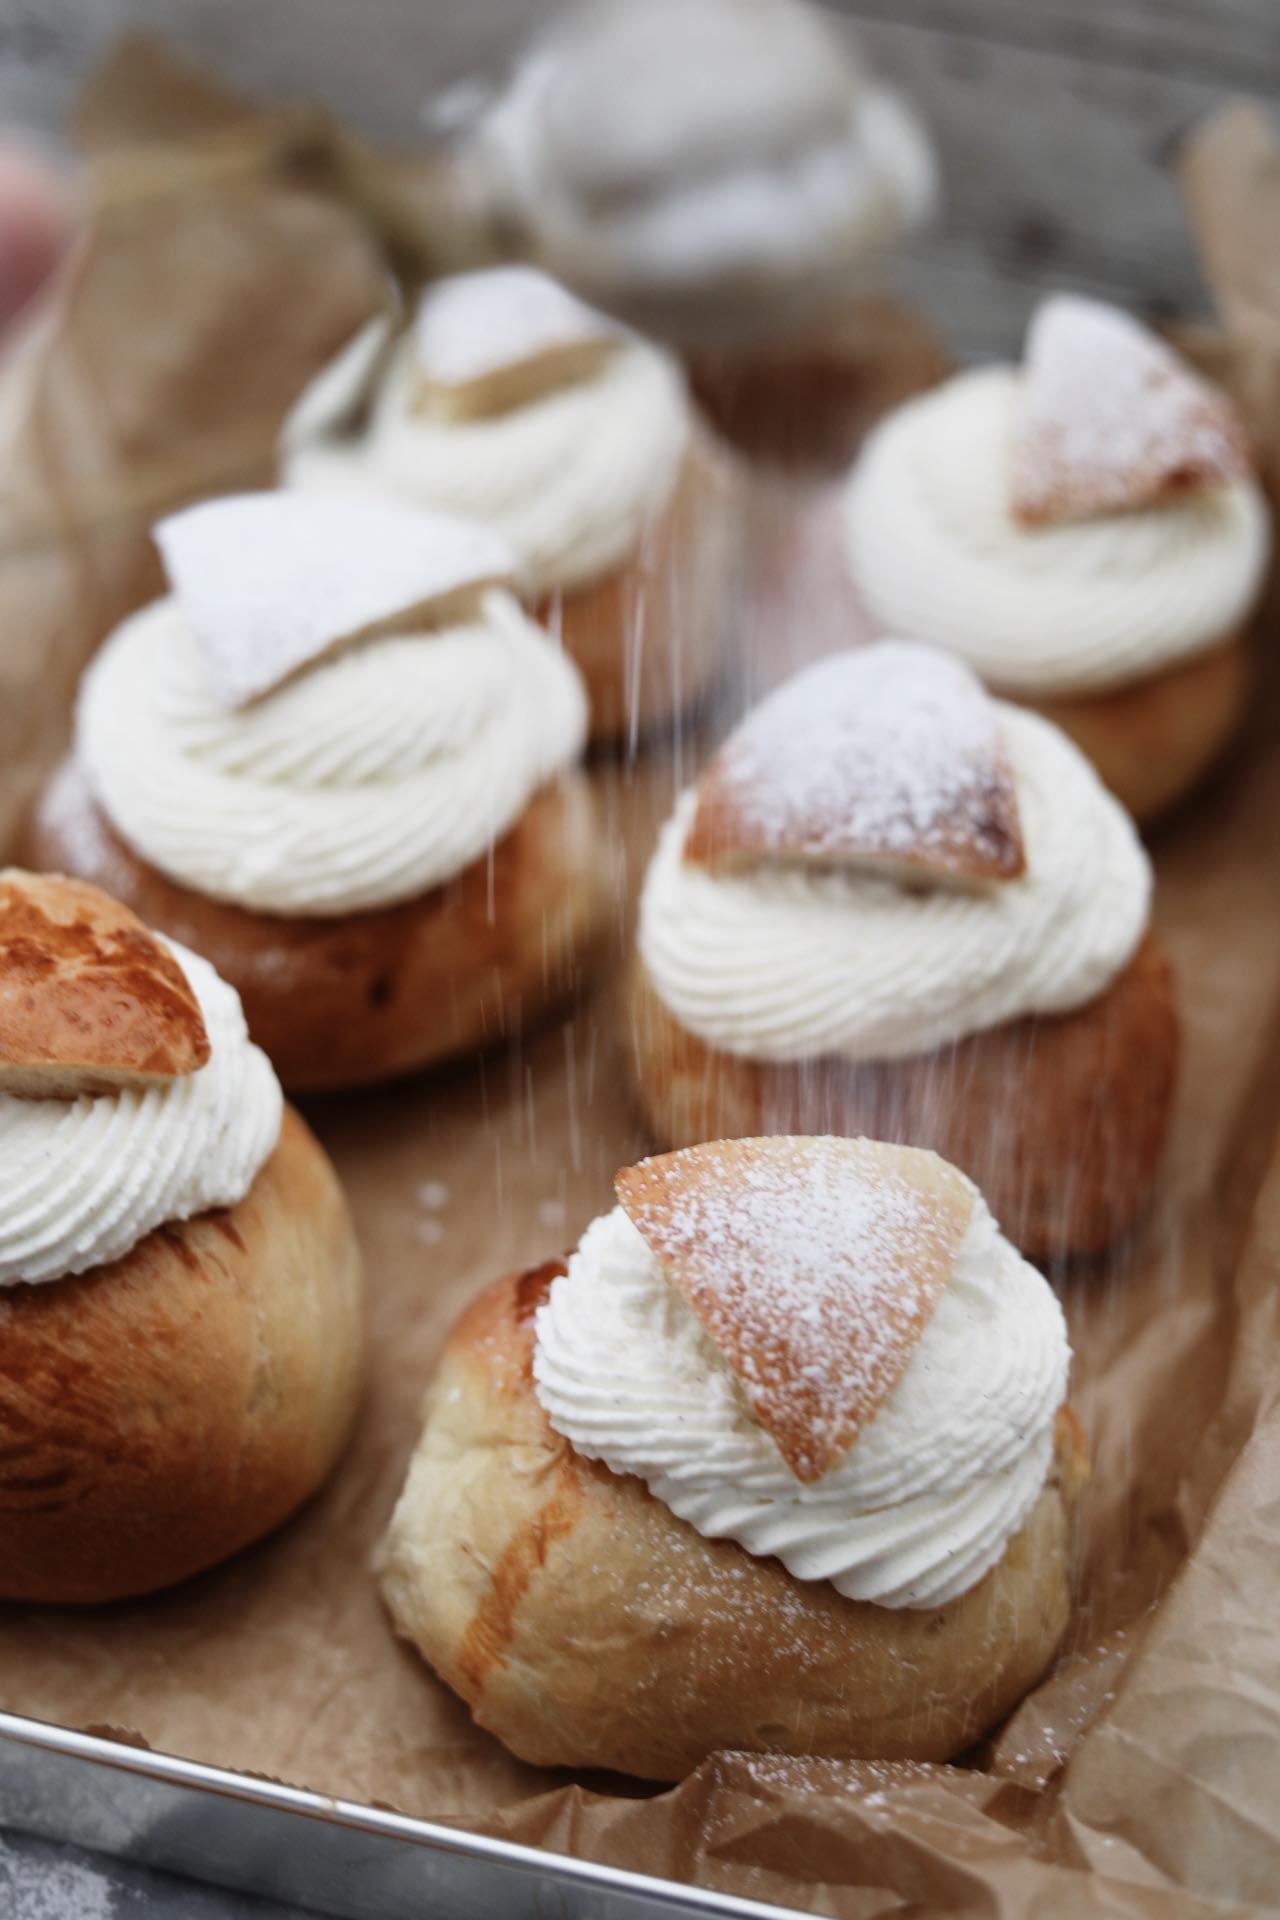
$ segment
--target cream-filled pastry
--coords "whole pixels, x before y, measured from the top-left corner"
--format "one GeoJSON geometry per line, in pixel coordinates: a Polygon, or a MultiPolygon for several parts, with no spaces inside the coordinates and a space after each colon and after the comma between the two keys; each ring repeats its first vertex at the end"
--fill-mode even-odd
{"type": "Polygon", "coordinates": [[[1104,1246],[1138,1214],[1150,1193],[1167,1124],[1178,1045],[1169,967],[1149,930],[1152,871],[1130,820],[1068,738],[1036,713],[993,700],[963,661],[915,643],[888,641],[823,660],[774,692],[744,721],[663,829],[644,884],[628,1020],[642,1106],[663,1145],[773,1130],[872,1133],[936,1148],[977,1179],[1016,1244],[1042,1254],[1104,1246]]]}
{"type": "Polygon", "coordinates": [[[796,0],[647,0],[647,4],[567,9],[532,46],[464,143],[460,154],[472,200],[489,207],[495,226],[581,291],[654,324],[665,337],[737,339],[780,332],[827,312],[864,273],[868,259],[922,219],[936,199],[936,171],[928,139],[909,104],[867,70],[843,24],[796,0]]]}
{"type": "Polygon", "coordinates": [[[1269,513],[1252,471],[1247,436],[1228,400],[1136,321],[1114,309],[1071,295],[1047,300],[1031,323],[1023,366],[967,370],[891,414],[870,439],[848,482],[844,523],[854,584],[875,622],[958,653],[998,692],[1046,712],[1090,755],[1107,783],[1140,819],[1151,816],[1186,792],[1216,757],[1238,718],[1246,683],[1241,633],[1258,596],[1270,546],[1269,513]]]}
{"type": "Polygon", "coordinates": [[[347,427],[352,387],[369,378],[368,354],[359,342],[303,401],[286,433],[283,476],[288,485],[310,491],[375,494],[468,517],[500,533],[516,557],[519,590],[556,630],[585,677],[594,739],[634,733],[667,720],[705,691],[714,666],[715,604],[723,569],[723,473],[696,427],[678,365],[659,350],[597,313],[530,266],[510,266],[464,274],[427,287],[410,330],[380,360],[363,425],[347,427]]]}
{"type": "Polygon", "coordinates": [[[1085,1471],[1082,1444],[1065,1402],[1070,1354],[1062,1313],[1048,1285],[1003,1236],[973,1183],[932,1153],[857,1139],[796,1137],[719,1141],[648,1160],[617,1175],[615,1208],[592,1223],[569,1258],[488,1289],[453,1331],[427,1402],[424,1431],[382,1553],[382,1585],[396,1624],[488,1727],[524,1758],[543,1764],[602,1765],[658,1779],[677,1778],[717,1749],[945,1760],[1005,1713],[1050,1661],[1067,1619],[1070,1510],[1085,1471]],[[500,1576],[521,1538],[541,1542],[513,1601],[500,1576]]]}
{"type": "Polygon", "coordinates": [[[285,1102],[268,1059],[250,1039],[236,993],[204,959],[145,927],[132,913],[83,881],[10,869],[0,875],[0,1598],[78,1604],[155,1590],[214,1564],[278,1525],[322,1483],[342,1447],[359,1393],[363,1342],[359,1256],[343,1196],[326,1155],[285,1102]]]}
{"type": "Polygon", "coordinates": [[[606,877],[591,793],[575,766],[586,732],[585,702],[578,672],[509,592],[510,552],[484,528],[383,503],[278,493],[220,499],[170,518],[156,530],[173,592],[125,621],[106,642],[81,683],[73,751],[39,800],[28,841],[31,863],[75,872],[108,888],[145,918],[206,955],[240,992],[252,1030],[290,1087],[322,1087],[379,1079],[495,1039],[566,992],[606,913],[606,877]]]}

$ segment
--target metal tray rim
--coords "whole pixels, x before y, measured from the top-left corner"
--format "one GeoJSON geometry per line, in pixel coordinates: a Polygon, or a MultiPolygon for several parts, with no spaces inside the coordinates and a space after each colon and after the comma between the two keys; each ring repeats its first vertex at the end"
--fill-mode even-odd
{"type": "Polygon", "coordinates": [[[564,1884],[601,1893],[627,1894],[652,1902],[656,1908],[731,1920],[796,1920],[793,1909],[514,1842],[281,1783],[20,1715],[0,1708],[0,1741],[135,1775],[172,1787],[328,1823],[510,1871],[514,1875],[556,1879],[564,1884]]]}

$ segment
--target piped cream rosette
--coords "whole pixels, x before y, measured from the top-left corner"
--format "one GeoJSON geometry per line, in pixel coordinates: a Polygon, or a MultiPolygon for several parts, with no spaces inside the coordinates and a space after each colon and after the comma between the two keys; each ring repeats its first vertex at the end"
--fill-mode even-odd
{"type": "Polygon", "coordinates": [[[1104,694],[1175,667],[1234,638],[1256,599],[1270,547],[1269,520],[1242,425],[1227,400],[1136,321],[1096,302],[1063,295],[1046,302],[1032,322],[1023,366],[967,370],[894,412],[873,434],[849,479],[844,508],[847,549],[855,583],[875,623],[956,652],[997,688],[1026,698],[1104,694]]]}
{"type": "Polygon", "coordinates": [[[107,641],[83,682],[76,718],[76,751],[97,801],[124,842],[162,874],[204,896],[279,916],[346,915],[423,895],[476,862],[516,822],[537,790],[578,757],[585,735],[585,701],[578,674],[547,634],[523,613],[508,588],[513,559],[497,535],[471,524],[377,502],[276,493],[219,499],[170,518],[156,532],[174,591],[125,622],[107,641]]]}
{"type": "Polygon", "coordinates": [[[633,558],[675,491],[691,432],[691,415],[679,366],[666,355],[584,304],[533,267],[511,266],[476,271],[429,285],[405,336],[380,354],[377,332],[360,337],[302,400],[285,432],[283,477],[287,485],[313,491],[377,492],[410,505],[467,516],[498,532],[515,553],[521,586],[533,596],[578,589],[615,571],[633,558]],[[353,399],[373,375],[366,425],[354,432],[343,430],[353,399]]]}
{"type": "Polygon", "coordinates": [[[651,1160],[618,1175],[618,1207],[592,1223],[538,1315],[533,1375],[551,1423],[581,1454],[644,1480],[655,1496],[706,1536],[732,1538],[754,1555],[775,1556],[800,1580],[829,1580],[844,1596],[892,1608],[936,1608],[958,1598],[994,1566],[1038,1499],[1050,1469],[1070,1358],[1062,1313],[1048,1285],[1002,1236],[976,1188],[933,1154],[870,1143],[817,1138],[720,1142],[651,1160]]]}
{"type": "Polygon", "coordinates": [[[1149,862],[1125,813],[1069,741],[1039,716],[992,700],[962,661],[914,643],[888,641],[821,661],[772,694],[750,715],[663,830],[643,888],[639,951],[653,988],[682,1027],[729,1054],[765,1061],[882,1060],[912,1056],[1027,1015],[1061,1013],[1094,999],[1129,962],[1148,924],[1152,884],[1149,862]]]}

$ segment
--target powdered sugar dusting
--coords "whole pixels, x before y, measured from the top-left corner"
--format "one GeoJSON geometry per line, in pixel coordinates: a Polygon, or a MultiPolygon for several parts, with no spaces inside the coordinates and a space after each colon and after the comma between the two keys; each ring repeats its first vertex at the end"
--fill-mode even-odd
{"type": "Polygon", "coordinates": [[[494,374],[532,366],[553,357],[564,362],[566,372],[574,363],[565,356],[596,360],[623,336],[616,323],[583,302],[541,271],[525,264],[491,268],[447,278],[431,285],[423,296],[416,316],[414,342],[418,367],[427,386],[458,390],[484,381],[494,374]]]}
{"type": "Polygon", "coordinates": [[[916,1787],[937,1788],[937,1769],[928,1763],[909,1761],[844,1760],[827,1757],[743,1751],[725,1755],[724,1764],[733,1768],[734,1784],[741,1789],[759,1788],[771,1793],[811,1793],[816,1789],[832,1789],[857,1797],[860,1812],[892,1812],[892,1797],[916,1787]]]}
{"type": "Polygon", "coordinates": [[[1072,295],[1058,295],[1045,302],[1034,317],[1028,334],[1021,422],[1014,450],[1011,500],[1016,517],[1031,524],[1097,516],[1151,505],[1194,489],[1229,483],[1252,471],[1247,434],[1226,396],[1196,375],[1186,363],[1136,319],[1108,305],[1072,295]]]}
{"type": "Polygon", "coordinates": [[[664,1631],[681,1630],[694,1604],[701,1644],[703,1668],[710,1676],[720,1670],[728,1679],[740,1670],[738,1645],[745,1630],[759,1643],[767,1627],[769,1660],[795,1677],[823,1664],[826,1652],[815,1626],[815,1599],[805,1583],[795,1581],[776,1563],[780,1577],[762,1577],[762,1563],[743,1551],[726,1552],[682,1524],[656,1535],[643,1572],[628,1578],[626,1609],[642,1633],[661,1635],[664,1631]]]}
{"type": "Polygon", "coordinates": [[[931,1153],[861,1140],[800,1137],[717,1142],[658,1157],[618,1173],[616,1187],[620,1203],[732,1367],[756,1418],[771,1435],[797,1480],[816,1481],[840,1459],[898,1382],[955,1262],[973,1207],[973,1190],[963,1176],[931,1153]]]}
{"type": "Polygon", "coordinates": [[[741,864],[744,860],[790,858],[966,881],[1016,877],[1024,864],[1016,791],[1000,737],[998,710],[970,668],[949,654],[915,643],[890,640],[821,660],[766,698],[725,745],[703,779],[684,857],[709,864],[741,864]]]}
{"type": "Polygon", "coordinates": [[[372,499],[281,491],[222,497],[160,520],[153,533],[179,604],[198,645],[208,678],[218,698],[231,707],[246,704],[343,645],[419,621],[439,619],[481,588],[511,578],[516,563],[505,542],[482,525],[372,499]]]}

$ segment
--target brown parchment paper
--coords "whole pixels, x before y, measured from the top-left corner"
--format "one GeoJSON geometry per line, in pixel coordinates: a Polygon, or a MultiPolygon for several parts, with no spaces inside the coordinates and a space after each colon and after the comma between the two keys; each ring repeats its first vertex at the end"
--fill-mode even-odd
{"type": "MultiPolygon", "coordinates": [[[[518,1047],[397,1088],[314,1105],[309,1111],[346,1180],[368,1265],[372,1343],[370,1392],[348,1459],[317,1502],[273,1540],[175,1594],[95,1612],[0,1609],[0,1704],[49,1721],[120,1731],[157,1748],[612,1863],[828,1914],[1113,1915],[1192,1920],[1262,1908],[1280,1899],[1280,1361],[1275,1324],[1280,1228],[1280,672],[1272,658],[1273,607],[1259,636],[1260,682],[1249,731],[1218,781],[1157,834],[1158,922],[1177,965],[1186,1037],[1179,1109],[1158,1205],[1143,1235],[1105,1262],[1059,1276],[1077,1350],[1073,1391],[1096,1463],[1080,1534],[1077,1607],[1059,1664],[990,1743],[961,1767],[883,1766],[718,1755],[669,1792],[545,1773],[512,1760],[389,1632],[367,1567],[415,1438],[418,1402],[444,1331],[463,1302],[493,1275],[560,1250],[609,1201],[612,1171],[645,1148],[626,1095],[625,1051],[606,980],[594,998],[518,1047]]],[[[378,251],[344,204],[298,182],[271,127],[198,84],[158,94],[135,61],[91,95],[87,124],[104,164],[86,242],[0,393],[0,803],[6,828],[65,732],[70,692],[84,657],[121,611],[154,588],[145,524],[167,500],[248,481],[265,468],[282,410],[328,351],[384,296],[378,251]]],[[[735,618],[753,683],[840,639],[853,623],[829,548],[829,496],[803,507],[795,490],[766,493],[773,526],[743,576],[735,618]]],[[[1239,261],[1259,286],[1259,256],[1280,259],[1272,148],[1247,115],[1211,129],[1188,157],[1189,195],[1230,318],[1239,261]]],[[[595,774],[616,839],[624,901],[678,787],[748,691],[741,676],[708,727],[633,766],[601,764],[595,774]]],[[[1259,302],[1217,358],[1243,392],[1261,392],[1280,359],[1280,306],[1259,302]]],[[[905,367],[890,352],[884,391],[901,391],[905,367]]]]}

